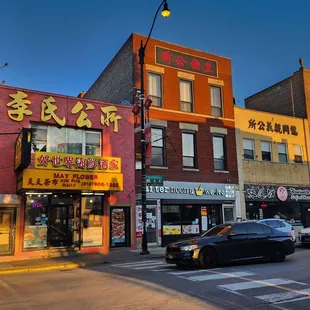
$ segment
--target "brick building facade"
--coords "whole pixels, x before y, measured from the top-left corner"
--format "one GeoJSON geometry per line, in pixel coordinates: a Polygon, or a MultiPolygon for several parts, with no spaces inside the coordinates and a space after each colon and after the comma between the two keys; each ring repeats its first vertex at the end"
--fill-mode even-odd
{"type": "MultiPolygon", "coordinates": [[[[235,192],[238,182],[238,176],[235,135],[234,110],[232,90],[231,59],[153,39],[150,39],[146,50],[145,61],[145,93],[153,102],[149,112],[149,123],[151,127],[152,156],[147,171],[147,195],[148,241],[155,244],[164,245],[173,240],[198,234],[222,222],[234,220],[240,216],[240,210],[235,208],[235,192]]],[[[141,40],[145,41],[146,37],[132,34],[95,82],[86,93],[84,98],[120,103],[126,101],[131,104],[136,103],[140,86],[140,71],[138,55],[141,40]]],[[[137,216],[140,212],[139,198],[140,186],[140,132],[135,135],[136,161],[137,216]]],[[[141,228],[137,217],[137,238],[141,237],[141,228]]],[[[139,117],[136,118],[136,127],[139,127],[139,117]]]]}
{"type": "Polygon", "coordinates": [[[111,246],[135,246],[135,216],[134,149],[133,116],[129,107],[82,99],[5,86],[0,86],[0,147],[2,156],[0,166],[1,171],[0,188],[0,262],[16,259],[65,255],[76,252],[108,252],[111,246]]]}

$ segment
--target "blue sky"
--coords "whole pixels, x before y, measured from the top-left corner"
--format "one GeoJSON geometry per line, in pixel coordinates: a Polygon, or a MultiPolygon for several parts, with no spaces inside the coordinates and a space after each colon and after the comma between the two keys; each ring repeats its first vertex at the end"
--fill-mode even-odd
{"type": "MultiPolygon", "coordinates": [[[[0,70],[0,81],[5,79],[7,85],[15,86],[75,96],[81,91],[88,89],[132,32],[147,35],[155,12],[161,0],[40,0],[2,0],[0,24],[1,30],[0,65],[8,61],[9,67],[0,70]]],[[[309,16],[310,0],[225,0],[219,1],[197,0],[167,0],[172,14],[168,19],[158,18],[152,36],[159,39],[232,58],[234,95],[239,105],[243,106],[244,98],[290,75],[299,68],[298,58],[304,57],[305,66],[310,68],[310,42],[309,37],[310,21],[309,16]]]]}

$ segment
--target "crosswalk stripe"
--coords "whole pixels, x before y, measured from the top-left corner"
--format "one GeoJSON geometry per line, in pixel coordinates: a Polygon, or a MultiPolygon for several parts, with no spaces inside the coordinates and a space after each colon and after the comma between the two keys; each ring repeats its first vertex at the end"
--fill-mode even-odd
{"type": "Polygon", "coordinates": [[[182,275],[191,274],[200,273],[209,272],[206,270],[195,270],[183,271],[179,270],[181,271],[169,272],[169,274],[174,275],[182,275]]]}
{"type": "Polygon", "coordinates": [[[263,287],[279,285],[285,285],[293,283],[297,283],[303,285],[307,285],[304,283],[302,283],[291,280],[285,279],[280,279],[274,278],[272,279],[260,280],[256,282],[257,281],[249,281],[237,283],[222,285],[218,285],[219,288],[224,289],[230,291],[235,291],[244,290],[263,287]]]}
{"type": "Polygon", "coordinates": [[[155,268],[162,267],[161,265],[165,264],[162,262],[163,263],[158,263],[146,266],[133,267],[129,268],[135,270],[152,269],[155,268]]]}
{"type": "Polygon", "coordinates": [[[246,272],[235,272],[233,273],[225,273],[213,274],[196,276],[185,278],[187,277],[182,277],[184,278],[191,281],[205,281],[214,280],[231,278],[238,277],[242,277],[255,275],[254,273],[246,272]]]}
{"type": "Polygon", "coordinates": [[[310,289],[301,289],[303,290],[295,291],[291,291],[276,293],[272,294],[268,294],[259,296],[253,296],[256,298],[262,300],[266,302],[272,303],[279,302],[284,303],[290,301],[295,298],[297,299],[298,297],[302,298],[306,295],[308,295],[309,298],[310,289]]]}
{"type": "Polygon", "coordinates": [[[128,268],[132,266],[140,266],[147,265],[155,263],[158,263],[158,260],[154,260],[152,261],[145,261],[135,262],[119,264],[113,264],[110,266],[115,267],[119,267],[128,268]]]}

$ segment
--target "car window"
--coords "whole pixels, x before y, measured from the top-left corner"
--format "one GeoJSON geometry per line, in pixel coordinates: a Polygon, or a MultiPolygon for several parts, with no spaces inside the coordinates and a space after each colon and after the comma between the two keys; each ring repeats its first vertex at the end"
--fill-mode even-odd
{"type": "Polygon", "coordinates": [[[264,224],[269,226],[273,228],[279,228],[280,226],[280,221],[274,220],[271,220],[267,221],[263,221],[259,223],[264,224]]]}
{"type": "Polygon", "coordinates": [[[202,233],[202,237],[219,236],[221,236],[225,234],[231,227],[230,225],[219,225],[212,228],[203,234],[202,233]]]}
{"type": "Polygon", "coordinates": [[[248,232],[250,235],[259,234],[263,234],[267,233],[267,234],[272,232],[272,228],[271,230],[268,226],[255,223],[249,223],[248,226],[248,232]]]}
{"type": "Polygon", "coordinates": [[[286,227],[285,223],[280,221],[279,223],[280,227],[286,227]]]}
{"type": "Polygon", "coordinates": [[[262,229],[262,233],[264,234],[271,235],[273,232],[272,228],[269,227],[264,225],[260,225],[262,229]]]}
{"type": "Polygon", "coordinates": [[[229,234],[236,235],[241,235],[248,234],[247,227],[248,224],[237,224],[233,226],[229,232],[229,234]]]}

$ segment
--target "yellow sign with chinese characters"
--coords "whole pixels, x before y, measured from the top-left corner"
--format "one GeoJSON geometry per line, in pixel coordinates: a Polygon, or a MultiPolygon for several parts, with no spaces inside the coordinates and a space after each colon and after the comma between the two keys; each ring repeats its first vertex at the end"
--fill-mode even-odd
{"type": "MultiPolygon", "coordinates": [[[[10,119],[14,121],[20,122],[24,120],[24,118],[33,114],[31,110],[31,101],[27,99],[28,95],[21,91],[17,91],[16,94],[9,94],[9,96],[12,100],[6,104],[10,108],[7,112],[10,119]]],[[[55,123],[62,127],[66,126],[67,121],[65,116],[58,115],[56,101],[51,95],[41,102],[41,109],[40,118],[42,122],[47,122],[53,119],[55,123]]],[[[88,117],[87,111],[95,110],[94,104],[86,103],[85,105],[79,101],[77,102],[70,111],[72,115],[77,115],[76,122],[75,122],[77,127],[81,128],[83,127],[92,128],[92,121],[88,117]]],[[[110,125],[113,125],[113,131],[117,133],[119,130],[119,121],[121,120],[121,116],[117,114],[117,106],[102,106],[100,109],[101,112],[99,116],[100,120],[102,126],[110,127],[110,125]]]]}
{"type": "Polygon", "coordinates": [[[46,191],[47,190],[78,190],[103,191],[123,191],[123,174],[119,173],[101,173],[89,172],[69,171],[57,170],[59,171],[48,170],[26,169],[23,171],[22,184],[22,189],[27,190],[33,189],[46,191]]]}
{"type": "Polygon", "coordinates": [[[92,172],[111,173],[121,173],[121,158],[115,157],[106,157],[85,155],[71,154],[59,153],[39,152],[35,152],[35,167],[39,169],[67,170],[72,170],[92,172]]]}

